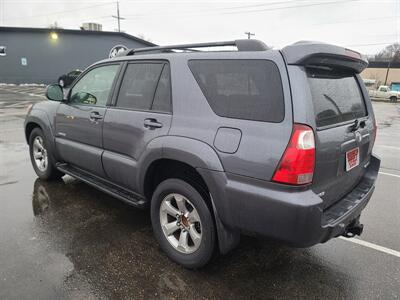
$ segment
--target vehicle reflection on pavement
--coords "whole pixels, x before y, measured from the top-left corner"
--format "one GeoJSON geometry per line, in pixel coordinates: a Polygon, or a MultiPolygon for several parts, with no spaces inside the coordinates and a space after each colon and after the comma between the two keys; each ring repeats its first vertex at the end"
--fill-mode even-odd
{"type": "Polygon", "coordinates": [[[148,212],[134,209],[78,181],[66,176],[62,181],[45,182],[39,179],[35,179],[32,196],[32,207],[39,233],[37,239],[46,246],[46,253],[63,253],[71,263],[70,271],[65,273],[64,284],[69,293],[79,286],[80,292],[74,296],[123,297],[130,295],[153,295],[159,297],[183,297],[194,298],[198,297],[211,298],[239,297],[250,293],[254,295],[285,296],[288,292],[294,296],[301,290],[304,295],[308,292],[320,294],[323,288],[311,291],[306,288],[315,276],[327,283],[338,282],[347,287],[341,290],[324,288],[324,295],[348,297],[352,280],[343,274],[334,266],[325,264],[315,257],[312,251],[288,248],[277,243],[251,238],[244,238],[239,248],[228,255],[217,258],[206,268],[196,271],[189,271],[169,261],[159,248],[152,235],[148,212]]]}

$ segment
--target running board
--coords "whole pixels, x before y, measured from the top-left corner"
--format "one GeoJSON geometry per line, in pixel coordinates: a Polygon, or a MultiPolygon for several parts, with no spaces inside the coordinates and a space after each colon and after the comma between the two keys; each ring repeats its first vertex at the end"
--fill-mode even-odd
{"type": "Polygon", "coordinates": [[[131,191],[129,191],[97,176],[91,174],[78,168],[71,166],[65,163],[57,163],[56,165],[57,169],[64,173],[69,175],[82,181],[112,196],[129,204],[139,208],[145,208],[146,204],[145,198],[131,191]]]}

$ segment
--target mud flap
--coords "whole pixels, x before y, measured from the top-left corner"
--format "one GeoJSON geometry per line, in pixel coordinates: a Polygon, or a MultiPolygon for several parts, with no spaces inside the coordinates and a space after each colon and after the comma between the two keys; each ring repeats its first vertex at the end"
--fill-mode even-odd
{"type": "Polygon", "coordinates": [[[222,223],[220,219],[212,197],[210,193],[210,197],[213,209],[216,226],[217,230],[217,234],[219,250],[221,254],[225,254],[232,250],[233,249],[239,244],[240,240],[240,231],[238,230],[234,230],[229,228],[222,223]]]}

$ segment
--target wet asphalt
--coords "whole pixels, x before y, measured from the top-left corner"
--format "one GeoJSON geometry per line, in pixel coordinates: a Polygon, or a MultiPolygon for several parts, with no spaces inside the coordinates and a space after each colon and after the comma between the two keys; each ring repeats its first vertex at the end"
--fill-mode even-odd
{"type": "MultiPolygon", "coordinates": [[[[400,257],[342,239],[337,239],[306,249],[294,249],[272,241],[243,236],[238,248],[227,255],[214,258],[208,266],[198,271],[189,271],[171,262],[161,251],[152,235],[149,213],[132,208],[68,176],[57,182],[45,182],[38,179],[31,166],[22,126],[26,108],[31,103],[43,100],[43,87],[0,87],[0,299],[171,299],[248,299],[291,298],[376,299],[398,299],[400,295],[400,257]]],[[[375,152],[382,157],[382,167],[375,192],[361,219],[365,226],[364,234],[359,239],[400,252],[400,178],[392,175],[400,176],[400,105],[373,102],[379,126],[375,152]]]]}

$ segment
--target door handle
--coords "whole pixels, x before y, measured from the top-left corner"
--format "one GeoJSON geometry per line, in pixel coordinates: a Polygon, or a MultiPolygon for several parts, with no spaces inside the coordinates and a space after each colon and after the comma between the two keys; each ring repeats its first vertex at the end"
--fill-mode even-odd
{"type": "Polygon", "coordinates": [[[93,120],[99,120],[103,118],[103,116],[98,113],[99,112],[94,111],[90,113],[90,119],[93,120]]]}
{"type": "Polygon", "coordinates": [[[148,118],[144,120],[144,127],[147,128],[151,129],[160,128],[164,125],[156,120],[157,119],[152,118],[148,118]]]}

